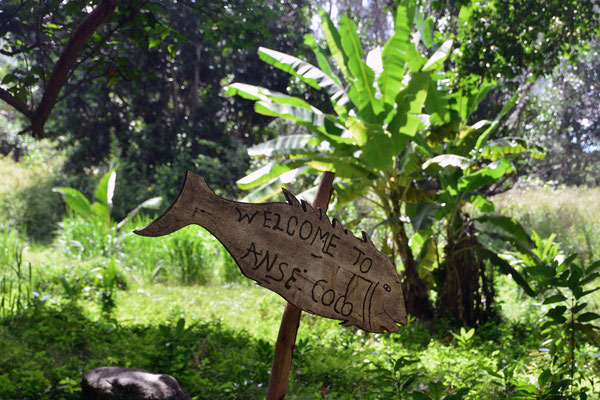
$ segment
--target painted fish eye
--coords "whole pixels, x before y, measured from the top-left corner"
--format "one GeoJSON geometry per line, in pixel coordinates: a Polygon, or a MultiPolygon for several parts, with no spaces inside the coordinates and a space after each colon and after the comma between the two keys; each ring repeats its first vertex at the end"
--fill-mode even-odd
{"type": "Polygon", "coordinates": [[[391,288],[388,284],[384,284],[383,287],[387,292],[391,292],[391,288]]]}

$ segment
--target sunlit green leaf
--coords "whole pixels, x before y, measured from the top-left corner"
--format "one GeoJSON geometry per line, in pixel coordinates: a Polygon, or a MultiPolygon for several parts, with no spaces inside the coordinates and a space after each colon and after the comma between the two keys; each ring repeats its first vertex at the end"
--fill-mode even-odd
{"type": "Polygon", "coordinates": [[[452,167],[456,167],[464,170],[470,168],[474,163],[473,161],[465,157],[453,154],[443,154],[435,157],[427,161],[423,164],[422,168],[425,169],[432,165],[436,165],[442,168],[452,167]]]}
{"type": "Polygon", "coordinates": [[[302,166],[307,161],[302,159],[296,160],[288,160],[281,162],[272,162],[257,170],[253,171],[253,172],[237,181],[237,185],[242,189],[250,189],[262,185],[283,174],[302,166]]]}
{"type": "Polygon", "coordinates": [[[316,145],[318,141],[314,135],[300,134],[294,134],[296,135],[281,136],[267,141],[251,147],[247,150],[250,156],[264,156],[269,157],[289,154],[294,151],[303,150],[308,150],[310,145],[316,145]]]}
{"type": "Polygon", "coordinates": [[[114,195],[114,191],[116,183],[116,170],[110,170],[103,176],[96,187],[95,194],[96,200],[102,204],[110,210],[112,206],[112,200],[114,195]]]}
{"type": "Polygon", "coordinates": [[[447,40],[440,46],[428,60],[426,64],[423,67],[423,71],[427,72],[428,71],[434,71],[440,69],[443,65],[444,61],[446,60],[450,53],[453,44],[453,40],[447,40]]]}
{"type": "Polygon", "coordinates": [[[53,191],[61,194],[65,202],[69,208],[88,220],[95,218],[95,214],[92,210],[89,202],[82,193],[77,190],[72,188],[62,187],[54,187],[53,191]]]}
{"type": "Polygon", "coordinates": [[[380,99],[376,98],[376,91],[374,85],[375,73],[362,59],[363,55],[363,50],[357,32],[356,26],[350,18],[344,15],[340,18],[339,22],[341,38],[341,43],[344,51],[347,56],[347,65],[352,77],[350,84],[354,87],[357,92],[355,98],[358,102],[356,105],[361,116],[370,122],[375,122],[376,116],[384,110],[380,99]]]}

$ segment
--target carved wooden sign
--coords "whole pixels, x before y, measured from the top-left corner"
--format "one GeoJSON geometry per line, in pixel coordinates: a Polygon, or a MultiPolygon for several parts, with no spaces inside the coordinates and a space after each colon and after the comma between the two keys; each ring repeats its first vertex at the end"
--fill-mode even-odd
{"type": "Polygon", "coordinates": [[[395,331],[399,329],[397,323],[406,324],[406,313],[399,277],[393,264],[389,258],[376,249],[369,237],[363,232],[362,239],[357,238],[334,219],[332,223],[322,210],[315,210],[304,201],[300,202],[289,192],[282,188],[287,201],[255,204],[230,201],[217,196],[200,176],[188,171],[179,196],[165,213],[147,226],[134,232],[146,236],[163,236],[191,224],[196,224],[205,228],[221,242],[234,258],[244,275],[261,285],[279,294],[289,302],[307,312],[329,318],[341,320],[344,326],[355,325],[363,330],[371,332],[395,331]]]}

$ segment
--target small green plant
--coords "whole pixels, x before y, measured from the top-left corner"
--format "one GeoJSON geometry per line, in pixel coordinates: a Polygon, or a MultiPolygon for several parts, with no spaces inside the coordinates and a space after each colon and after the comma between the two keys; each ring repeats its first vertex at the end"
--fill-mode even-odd
{"type": "Polygon", "coordinates": [[[100,274],[97,275],[96,280],[96,284],[100,291],[100,298],[102,310],[105,314],[110,314],[115,306],[114,296],[117,288],[117,274],[115,257],[113,257],[104,268],[101,269],[100,274]]]}
{"type": "MultiPolygon", "coordinates": [[[[112,202],[116,184],[116,167],[103,175],[95,189],[95,201],[91,203],[81,192],[74,188],[60,187],[55,187],[54,191],[62,195],[69,208],[89,221],[98,221],[108,228],[114,226],[115,222],[111,217],[112,202]]],[[[150,208],[157,209],[162,201],[162,197],[154,197],[143,202],[128,213],[127,217],[116,224],[116,227],[119,228],[129,221],[143,208],[150,208]]]]}
{"type": "Polygon", "coordinates": [[[419,376],[420,375],[412,371],[407,372],[406,368],[418,363],[420,361],[413,357],[401,356],[396,359],[392,358],[387,365],[380,365],[373,371],[374,377],[378,386],[384,389],[384,393],[402,398],[403,395],[408,395],[411,388],[419,376]]]}
{"type": "Polygon", "coordinates": [[[586,267],[581,267],[574,263],[577,254],[572,254],[560,263],[556,262],[546,266],[551,272],[543,271],[548,276],[552,276],[547,283],[553,288],[542,295],[544,305],[549,305],[550,309],[545,313],[541,327],[542,333],[548,339],[543,343],[548,347],[552,362],[551,367],[543,371],[539,378],[539,389],[554,396],[564,396],[561,398],[586,398],[585,390],[578,390],[581,374],[577,374],[576,357],[576,351],[582,344],[584,337],[595,342],[600,342],[600,327],[592,322],[600,319],[600,314],[589,311],[588,303],[583,299],[600,289],[600,287],[587,288],[588,284],[594,282],[600,275],[600,260],[593,263],[586,267]]]}
{"type": "Polygon", "coordinates": [[[472,343],[472,340],[474,336],[475,330],[474,328],[469,329],[468,331],[463,327],[461,327],[460,332],[459,334],[453,333],[451,334],[454,336],[458,343],[460,347],[470,347],[472,343]]]}
{"type": "Polygon", "coordinates": [[[79,380],[76,380],[69,377],[66,377],[61,380],[58,383],[64,392],[70,394],[75,394],[81,392],[81,385],[79,380]]]}
{"type": "MultiPolygon", "coordinates": [[[[91,248],[99,249],[101,254],[107,256],[113,255],[116,242],[122,239],[124,235],[117,235],[120,228],[128,222],[143,208],[158,208],[162,200],[161,196],[146,200],[131,211],[124,219],[117,223],[111,218],[112,201],[116,184],[116,169],[111,169],[101,178],[95,190],[95,201],[91,202],[77,189],[65,187],[55,187],[54,191],[61,194],[71,213],[68,219],[73,219],[73,215],[78,215],[86,221],[89,225],[82,236],[74,235],[70,238],[71,242],[71,247],[79,245],[82,254],[86,252],[87,246],[81,244],[86,242],[88,237],[93,237],[97,245],[91,248]],[[82,237],[81,242],[76,239],[82,237]]],[[[68,222],[63,222],[63,229],[70,227],[68,222]]]]}

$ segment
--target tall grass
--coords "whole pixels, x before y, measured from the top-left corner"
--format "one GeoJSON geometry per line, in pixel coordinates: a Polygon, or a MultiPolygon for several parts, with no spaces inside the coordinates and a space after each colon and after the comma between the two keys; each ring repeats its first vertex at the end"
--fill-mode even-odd
{"type": "Polygon", "coordinates": [[[10,318],[21,312],[31,305],[33,301],[33,284],[31,264],[24,265],[23,254],[26,244],[22,234],[14,230],[0,227],[0,320],[5,320],[10,318]]]}
{"type": "Polygon", "coordinates": [[[600,258],[600,188],[568,187],[566,188],[541,188],[515,189],[495,197],[494,201],[500,214],[514,217],[518,220],[529,230],[534,230],[542,237],[548,237],[554,233],[562,251],[568,254],[577,252],[582,263],[600,258]]]}
{"type": "Polygon", "coordinates": [[[237,266],[220,242],[205,230],[195,225],[189,226],[163,237],[153,238],[139,236],[131,233],[134,229],[138,229],[148,224],[152,220],[145,216],[139,216],[122,228],[122,232],[127,232],[121,243],[120,248],[124,258],[124,263],[150,281],[157,279],[165,279],[186,284],[214,282],[228,282],[241,280],[242,275],[237,266]]]}
{"type": "Polygon", "coordinates": [[[205,230],[196,226],[189,226],[169,235],[157,238],[144,237],[133,234],[133,230],[143,227],[152,220],[148,217],[141,215],[136,217],[118,230],[114,227],[108,229],[100,223],[89,222],[78,216],[70,214],[62,221],[57,243],[67,254],[81,260],[97,257],[116,258],[122,267],[144,282],[150,283],[156,281],[189,284],[198,283],[239,281],[242,277],[237,266],[221,244],[205,230]]]}

